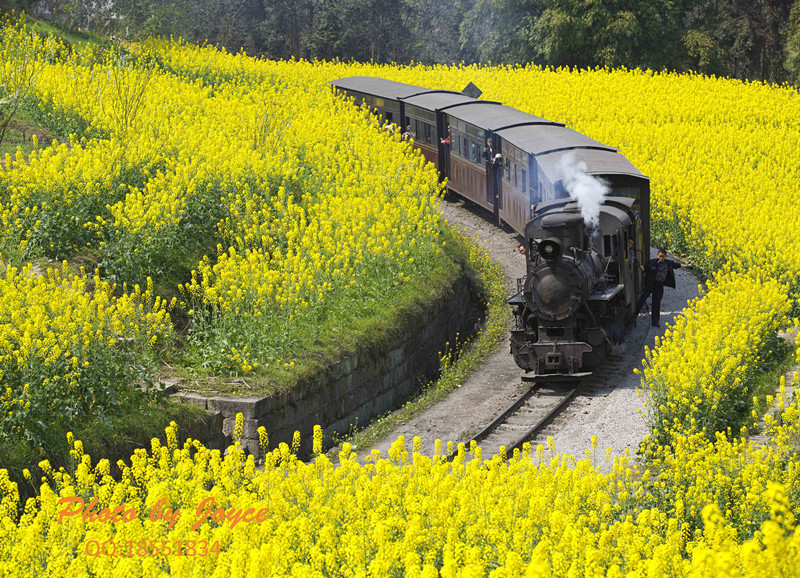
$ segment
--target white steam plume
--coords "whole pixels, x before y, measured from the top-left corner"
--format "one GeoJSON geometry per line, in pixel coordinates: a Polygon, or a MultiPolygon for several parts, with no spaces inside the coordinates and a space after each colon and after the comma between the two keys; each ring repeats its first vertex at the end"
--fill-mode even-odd
{"type": "Polygon", "coordinates": [[[566,190],[571,198],[577,201],[586,226],[592,228],[599,224],[600,207],[604,197],[610,190],[607,182],[586,173],[587,166],[585,162],[576,160],[574,153],[571,152],[561,157],[558,167],[566,190]]]}

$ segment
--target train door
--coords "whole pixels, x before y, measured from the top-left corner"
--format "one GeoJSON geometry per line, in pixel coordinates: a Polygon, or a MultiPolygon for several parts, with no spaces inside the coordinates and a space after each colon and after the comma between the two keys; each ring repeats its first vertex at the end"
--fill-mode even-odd
{"type": "MultiPolygon", "coordinates": [[[[502,170],[496,170],[494,177],[495,178],[494,185],[496,193],[496,211],[498,214],[498,223],[499,221],[499,211],[504,210],[504,198],[502,178],[503,178],[503,174],[502,170]]],[[[493,136],[493,147],[495,158],[497,154],[505,155],[504,151],[502,150],[500,138],[494,135],[493,136]]]]}
{"type": "Polygon", "coordinates": [[[643,264],[648,260],[641,247],[641,228],[636,226],[641,222],[637,219],[636,223],[629,226],[624,230],[625,263],[628,276],[628,283],[630,284],[631,290],[627,297],[633,300],[634,303],[643,289],[643,273],[637,264],[643,264]],[[632,251],[628,249],[629,240],[634,240],[634,245],[632,251]]]}
{"type": "Polygon", "coordinates": [[[529,207],[528,220],[533,218],[533,209],[534,205],[542,200],[538,175],[538,166],[534,156],[532,153],[529,157],[529,207]]]}
{"type": "Polygon", "coordinates": [[[438,154],[439,164],[440,182],[446,178],[449,179],[451,175],[450,154],[452,143],[446,141],[453,138],[449,130],[449,117],[444,113],[437,111],[436,118],[437,134],[440,138],[436,144],[438,154]]]}
{"type": "Polygon", "coordinates": [[[501,222],[500,210],[503,208],[502,166],[494,162],[494,159],[497,154],[502,154],[501,147],[501,140],[499,136],[493,133],[486,131],[487,144],[490,143],[489,150],[486,161],[486,179],[487,201],[492,204],[494,216],[499,225],[501,222]]]}
{"type": "MultiPolygon", "coordinates": [[[[650,257],[649,236],[649,231],[646,232],[643,230],[641,218],[637,218],[635,225],[636,244],[637,244],[636,248],[638,260],[642,265],[646,265],[650,257]]],[[[640,269],[636,275],[637,279],[636,289],[638,293],[644,290],[644,274],[640,269]]]]}

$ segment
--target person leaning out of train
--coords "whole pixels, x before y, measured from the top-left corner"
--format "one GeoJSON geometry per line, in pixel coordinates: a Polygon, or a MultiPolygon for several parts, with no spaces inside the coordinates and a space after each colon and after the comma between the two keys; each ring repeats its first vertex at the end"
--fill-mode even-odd
{"type": "Polygon", "coordinates": [[[492,161],[493,157],[493,151],[491,138],[486,139],[486,144],[483,150],[483,156],[484,160],[488,162],[492,161]]]}
{"type": "Polygon", "coordinates": [[[402,135],[402,139],[406,141],[415,139],[415,134],[411,129],[411,125],[407,125],[406,130],[402,135]]]}
{"type": "Polygon", "coordinates": [[[499,153],[494,156],[493,163],[493,167],[495,170],[499,170],[503,168],[503,159],[502,154],[499,153]]]}
{"type": "Polygon", "coordinates": [[[440,143],[444,145],[450,145],[451,143],[451,129],[449,125],[448,124],[447,131],[447,135],[444,139],[440,139],[440,143]]]}
{"type": "Polygon", "coordinates": [[[685,268],[690,269],[694,266],[667,259],[666,249],[660,248],[655,259],[651,259],[646,265],[640,265],[640,269],[645,272],[645,287],[637,303],[637,316],[647,298],[652,294],[651,317],[651,326],[660,327],[660,307],[665,287],[676,288],[674,269],[685,268]]]}

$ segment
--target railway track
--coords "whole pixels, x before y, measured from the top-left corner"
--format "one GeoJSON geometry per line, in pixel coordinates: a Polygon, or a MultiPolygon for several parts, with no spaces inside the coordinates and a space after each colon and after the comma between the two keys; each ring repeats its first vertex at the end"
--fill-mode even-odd
{"type": "Polygon", "coordinates": [[[541,436],[549,424],[566,409],[580,390],[590,390],[608,385],[610,381],[624,374],[622,358],[618,356],[611,356],[590,375],[577,380],[559,381],[543,377],[533,381],[530,389],[505,409],[481,430],[466,442],[466,448],[470,447],[473,441],[482,448],[483,455],[488,457],[498,452],[503,445],[508,455],[528,441],[534,441],[541,436]]]}

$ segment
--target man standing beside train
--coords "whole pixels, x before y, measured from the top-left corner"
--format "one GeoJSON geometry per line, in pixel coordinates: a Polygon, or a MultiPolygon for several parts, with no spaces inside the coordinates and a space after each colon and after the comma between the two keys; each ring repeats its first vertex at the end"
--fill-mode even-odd
{"type": "Polygon", "coordinates": [[[645,287],[638,300],[636,310],[638,315],[648,296],[652,295],[651,316],[651,326],[660,328],[660,307],[665,287],[676,288],[674,270],[680,268],[692,268],[692,265],[682,264],[666,258],[666,250],[659,248],[656,259],[652,259],[645,265],[639,265],[641,270],[645,272],[645,287]]]}

